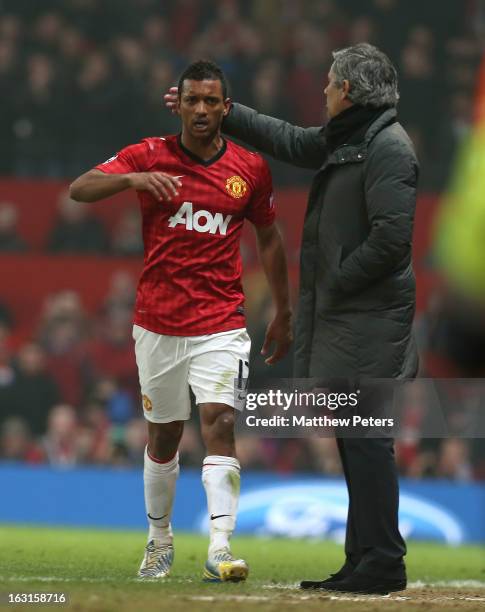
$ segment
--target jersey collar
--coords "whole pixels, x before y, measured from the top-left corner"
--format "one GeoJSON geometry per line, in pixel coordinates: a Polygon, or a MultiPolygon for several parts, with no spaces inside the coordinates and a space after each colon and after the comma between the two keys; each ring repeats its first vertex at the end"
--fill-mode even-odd
{"type": "Polygon", "coordinates": [[[225,153],[227,148],[227,144],[226,140],[222,137],[223,143],[221,149],[217,152],[215,156],[207,160],[202,159],[197,155],[192,152],[183,145],[181,138],[181,134],[177,134],[177,142],[179,146],[184,153],[194,161],[206,167],[210,166],[219,160],[225,153]]]}

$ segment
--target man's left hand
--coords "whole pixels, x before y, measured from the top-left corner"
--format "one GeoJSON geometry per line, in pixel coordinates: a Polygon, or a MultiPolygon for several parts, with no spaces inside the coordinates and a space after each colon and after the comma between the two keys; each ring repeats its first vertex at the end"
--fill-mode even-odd
{"type": "Polygon", "coordinates": [[[266,355],[268,352],[272,343],[275,343],[276,346],[271,356],[264,360],[267,365],[272,365],[282,359],[287,354],[293,340],[292,323],[292,312],[281,314],[277,314],[267,327],[265,338],[261,351],[261,355],[266,355]]]}

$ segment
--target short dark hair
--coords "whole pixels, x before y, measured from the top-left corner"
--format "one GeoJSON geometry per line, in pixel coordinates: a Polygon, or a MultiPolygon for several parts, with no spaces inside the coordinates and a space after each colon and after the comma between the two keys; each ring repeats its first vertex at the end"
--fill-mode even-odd
{"type": "Polygon", "coordinates": [[[179,79],[178,85],[179,97],[181,94],[184,80],[193,80],[197,81],[208,80],[220,80],[222,87],[223,99],[226,100],[228,93],[228,85],[227,80],[222,70],[218,65],[211,61],[205,60],[199,60],[191,64],[184,70],[179,79]]]}
{"type": "Polygon", "coordinates": [[[352,103],[373,107],[395,107],[399,99],[397,71],[387,55],[377,48],[367,43],[361,43],[354,46],[332,52],[334,60],[332,68],[336,78],[337,85],[342,86],[343,80],[348,80],[350,85],[348,97],[352,103]]]}

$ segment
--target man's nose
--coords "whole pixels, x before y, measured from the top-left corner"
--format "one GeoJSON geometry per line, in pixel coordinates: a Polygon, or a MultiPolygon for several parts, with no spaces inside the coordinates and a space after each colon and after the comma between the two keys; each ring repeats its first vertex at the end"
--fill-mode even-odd
{"type": "Polygon", "coordinates": [[[196,106],[195,110],[197,114],[204,115],[208,112],[207,111],[205,103],[202,101],[200,101],[196,106]]]}

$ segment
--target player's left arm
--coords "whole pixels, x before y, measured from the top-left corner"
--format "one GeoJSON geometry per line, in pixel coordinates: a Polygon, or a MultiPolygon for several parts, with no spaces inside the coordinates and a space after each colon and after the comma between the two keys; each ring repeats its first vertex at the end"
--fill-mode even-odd
{"type": "Polygon", "coordinates": [[[245,216],[253,223],[256,233],[261,263],[270,287],[276,312],[274,317],[267,327],[266,334],[261,353],[267,355],[271,345],[276,344],[273,353],[264,361],[269,365],[275,363],[285,356],[292,341],[292,314],[290,302],[286,254],[284,249],[281,235],[275,223],[275,213],[271,172],[267,163],[260,155],[252,154],[254,162],[255,187],[245,216]]]}
{"type": "Polygon", "coordinates": [[[261,263],[271,291],[276,313],[267,328],[261,354],[267,355],[272,344],[275,343],[275,349],[265,361],[268,365],[274,364],[286,355],[293,339],[292,328],[292,313],[289,296],[289,289],[287,263],[286,256],[280,232],[276,224],[272,223],[268,226],[255,226],[261,263]]]}

